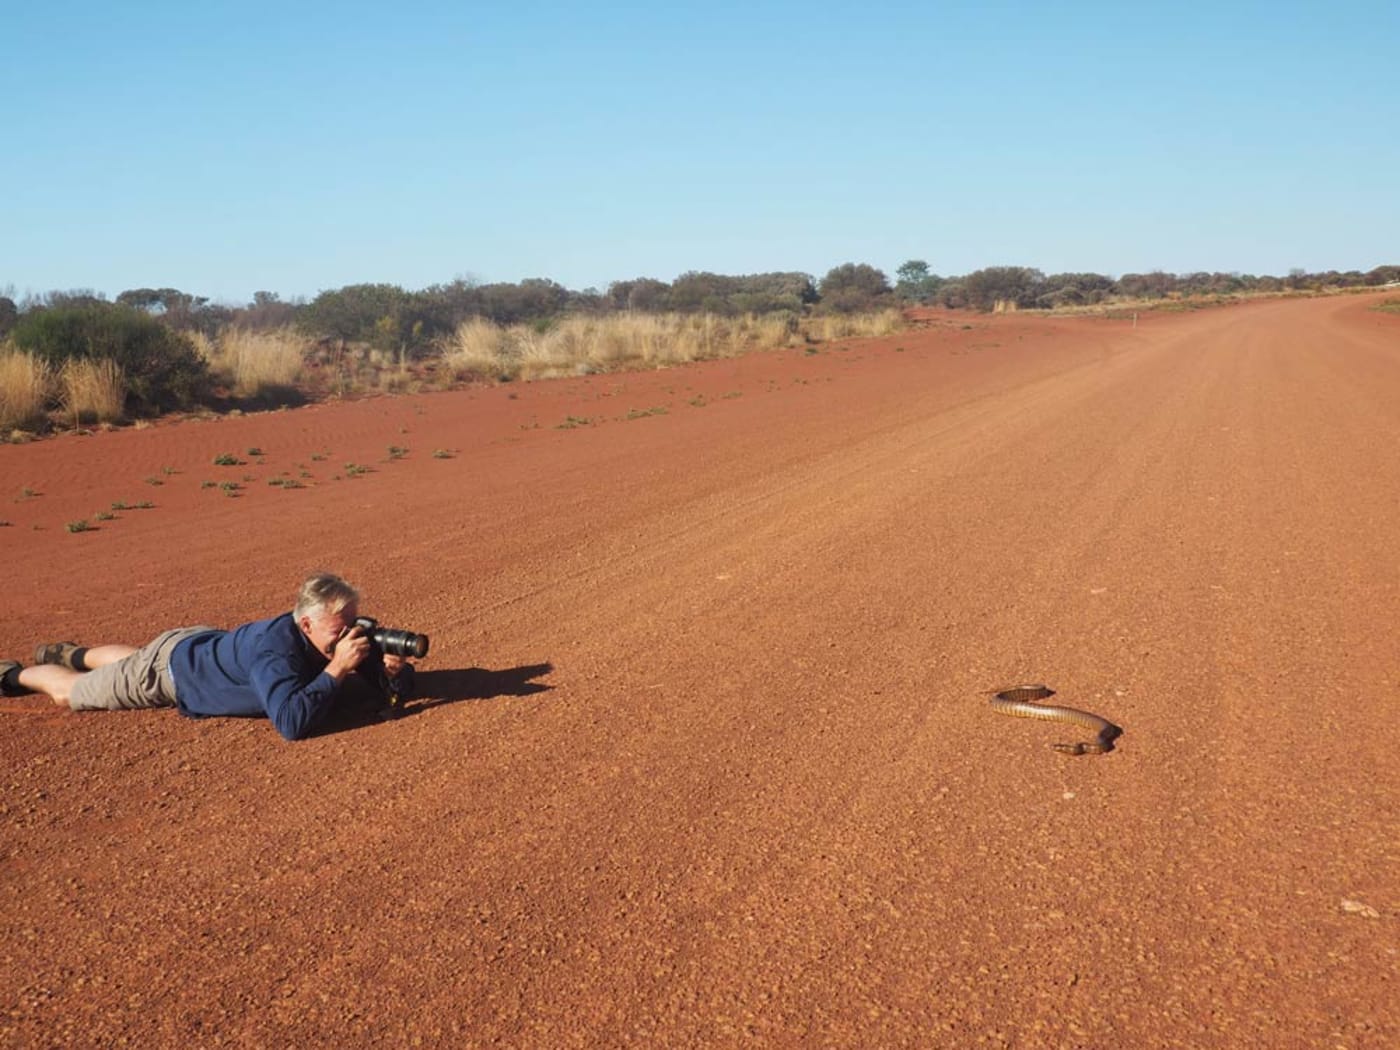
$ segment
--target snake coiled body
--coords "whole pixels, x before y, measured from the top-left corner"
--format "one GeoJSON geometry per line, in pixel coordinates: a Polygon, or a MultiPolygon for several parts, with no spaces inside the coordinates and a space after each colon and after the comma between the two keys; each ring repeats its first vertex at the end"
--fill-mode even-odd
{"type": "Polygon", "coordinates": [[[1105,753],[1114,749],[1114,741],[1122,732],[1121,728],[1094,714],[1073,708],[1055,705],[1047,705],[1040,702],[1054,695],[1054,691],[1042,684],[1029,684],[1007,688],[995,693],[991,701],[994,710],[1007,715],[1049,721],[1070,722],[1084,727],[1097,734],[1094,742],[1058,743],[1049,745],[1055,750],[1074,755],[1105,753]]]}

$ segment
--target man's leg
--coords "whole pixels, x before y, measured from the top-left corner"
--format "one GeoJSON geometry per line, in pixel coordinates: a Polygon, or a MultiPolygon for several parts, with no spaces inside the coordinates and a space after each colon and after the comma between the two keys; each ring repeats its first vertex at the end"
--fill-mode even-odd
{"type": "Polygon", "coordinates": [[[53,665],[65,667],[80,672],[92,670],[118,661],[134,653],[137,649],[124,645],[105,645],[88,648],[70,641],[41,644],[35,648],[33,661],[35,665],[53,665]]]}
{"type": "Polygon", "coordinates": [[[67,707],[71,698],[72,685],[82,676],[79,672],[54,665],[39,665],[21,669],[19,673],[19,681],[22,686],[30,691],[47,695],[55,704],[67,707]]]}
{"type": "Polygon", "coordinates": [[[123,645],[103,645],[83,652],[79,663],[89,670],[81,671],[57,664],[44,663],[18,670],[19,682],[24,688],[47,694],[56,703],[77,710],[109,710],[177,706],[173,679],[169,670],[169,661],[176,646],[187,638],[214,630],[206,626],[168,630],[139,650],[123,645]]]}
{"type": "Polygon", "coordinates": [[[138,649],[126,645],[111,644],[87,648],[83,656],[83,662],[87,670],[94,670],[100,667],[116,662],[134,654],[138,649]]]}
{"type": "MultiPolygon", "coordinates": [[[[45,694],[58,706],[70,706],[73,686],[84,672],[55,664],[37,664],[20,670],[18,677],[21,686],[33,692],[45,694]]],[[[134,647],[117,644],[109,644],[81,650],[83,671],[89,671],[115,663],[137,652],[134,647]]]]}

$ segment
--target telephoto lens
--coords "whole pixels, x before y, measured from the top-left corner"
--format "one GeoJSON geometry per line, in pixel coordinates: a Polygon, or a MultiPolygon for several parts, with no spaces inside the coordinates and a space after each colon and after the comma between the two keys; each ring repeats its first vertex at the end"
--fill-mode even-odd
{"type": "Polygon", "coordinates": [[[381,627],[375,619],[361,616],[355,622],[357,627],[362,628],[375,646],[384,654],[422,658],[427,655],[429,648],[429,639],[427,635],[404,630],[381,627]]]}
{"type": "Polygon", "coordinates": [[[373,640],[385,654],[422,658],[427,655],[429,648],[429,636],[405,630],[385,628],[377,628],[370,634],[373,640]]]}

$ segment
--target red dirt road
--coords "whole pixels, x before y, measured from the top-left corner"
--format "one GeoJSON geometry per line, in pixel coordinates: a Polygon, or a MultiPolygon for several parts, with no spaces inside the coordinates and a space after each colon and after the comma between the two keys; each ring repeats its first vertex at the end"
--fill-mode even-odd
{"type": "Polygon", "coordinates": [[[1386,1047],[1400,1044],[1400,720],[1400,319],[1349,297],[1270,303],[1128,321],[934,317],[929,328],[819,353],[783,352],[662,372],[390,399],[0,448],[0,657],[25,657],[36,640],[135,641],[182,622],[232,623],[284,610],[305,571],[329,566],[362,584],[367,612],[434,638],[414,714],[286,745],[265,721],[188,721],[168,712],[71,715],[35,697],[3,700],[0,784],[0,1043],[9,1046],[655,1046],[1386,1047]],[[1113,754],[1072,759],[1046,747],[1080,731],[995,715],[990,691],[1034,680],[1125,728],[1113,754]],[[142,499],[156,504],[72,535],[64,523],[142,499]]]}

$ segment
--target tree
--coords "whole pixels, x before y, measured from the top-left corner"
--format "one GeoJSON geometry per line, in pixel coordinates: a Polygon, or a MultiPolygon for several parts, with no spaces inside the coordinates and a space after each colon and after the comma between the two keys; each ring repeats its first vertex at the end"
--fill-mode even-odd
{"type": "Polygon", "coordinates": [[[670,289],[669,304],[671,309],[687,313],[706,311],[723,314],[729,312],[726,303],[728,296],[736,289],[733,278],[708,272],[691,271],[682,274],[673,281],[670,289]]]}
{"type": "Polygon", "coordinates": [[[551,280],[534,278],[523,280],[519,284],[498,283],[481,286],[477,291],[480,314],[499,324],[504,325],[547,320],[563,312],[570,297],[567,289],[551,280]]]}
{"type": "Polygon", "coordinates": [[[1175,277],[1162,271],[1153,271],[1147,274],[1124,274],[1117,281],[1118,293],[1131,298],[1163,298],[1176,290],[1177,282],[1175,277]]]}
{"type": "Polygon", "coordinates": [[[0,339],[4,338],[13,329],[19,318],[18,308],[14,300],[6,296],[0,296],[0,339]]]}
{"type": "Polygon", "coordinates": [[[898,280],[895,286],[895,292],[898,297],[909,302],[928,303],[933,297],[944,280],[930,272],[929,265],[925,260],[908,260],[896,270],[898,280]]]}
{"type": "Polygon", "coordinates": [[[212,336],[221,327],[232,319],[232,311],[210,303],[208,297],[198,296],[172,288],[141,288],[124,291],[117,296],[118,304],[141,310],[159,319],[172,328],[188,331],[198,330],[212,336]]]}
{"type": "Polygon", "coordinates": [[[360,284],[322,292],[298,315],[298,324],[311,334],[343,340],[364,342],[380,345],[385,349],[398,349],[398,339],[412,331],[412,319],[407,317],[409,296],[400,286],[385,284],[360,284]]]}
{"type": "Polygon", "coordinates": [[[614,282],[609,286],[606,297],[613,309],[646,312],[661,312],[669,308],[670,284],[651,278],[641,277],[636,279],[614,282]]]}
{"type": "Polygon", "coordinates": [[[264,331],[289,326],[294,322],[297,310],[297,304],[284,302],[277,293],[265,291],[257,291],[249,305],[233,313],[229,322],[245,328],[264,331]]]}
{"type": "Polygon", "coordinates": [[[1035,306],[1045,308],[1054,308],[1060,306],[1090,304],[1100,302],[1114,290],[1114,280],[1104,275],[1093,273],[1062,273],[1048,276],[1041,281],[1035,292],[1035,306]]]}
{"type": "Polygon", "coordinates": [[[417,294],[418,308],[427,329],[434,333],[452,332],[460,324],[473,317],[481,316],[483,312],[479,285],[473,279],[457,278],[448,284],[431,286],[417,294]]]}
{"type": "Polygon", "coordinates": [[[852,312],[877,308],[888,303],[892,290],[883,272],[867,264],[845,263],[830,270],[820,282],[819,289],[822,305],[836,312],[852,312]]]}
{"type": "Polygon", "coordinates": [[[970,305],[982,310],[992,310],[1000,303],[1011,303],[1018,307],[1031,307],[1035,305],[1045,276],[1040,271],[1032,268],[1009,266],[983,268],[968,275],[962,280],[964,292],[970,305]]]}

